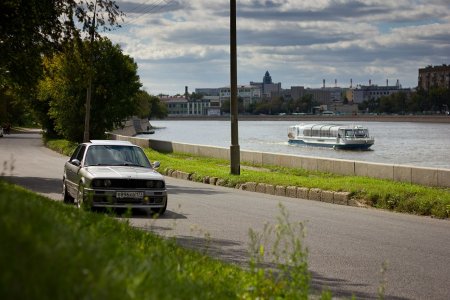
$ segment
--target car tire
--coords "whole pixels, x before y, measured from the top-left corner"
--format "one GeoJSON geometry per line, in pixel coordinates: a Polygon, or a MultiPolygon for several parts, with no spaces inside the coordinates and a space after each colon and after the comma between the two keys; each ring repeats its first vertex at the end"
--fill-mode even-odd
{"type": "Polygon", "coordinates": [[[63,183],[63,202],[67,204],[74,204],[75,200],[75,199],[68,193],[67,188],[64,180],[63,183]]]}
{"type": "Polygon", "coordinates": [[[167,199],[166,202],[164,206],[165,207],[159,208],[153,208],[151,209],[152,213],[157,214],[160,216],[161,216],[165,213],[167,206],[167,199]]]}
{"type": "Polygon", "coordinates": [[[82,208],[86,210],[90,210],[91,208],[91,207],[84,197],[84,185],[80,182],[78,186],[77,199],[76,203],[78,208],[82,208]]]}

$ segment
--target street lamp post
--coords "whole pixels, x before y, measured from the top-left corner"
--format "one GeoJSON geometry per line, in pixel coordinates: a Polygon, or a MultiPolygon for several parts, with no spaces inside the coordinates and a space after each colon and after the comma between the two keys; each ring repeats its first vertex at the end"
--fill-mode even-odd
{"type": "Polygon", "coordinates": [[[96,10],[98,0],[96,0],[94,6],[93,20],[90,29],[89,28],[90,33],[89,66],[88,65],[89,70],[88,79],[88,84],[86,98],[85,111],[86,109],[85,116],[85,124],[84,129],[83,142],[89,142],[90,138],[89,134],[90,128],[90,121],[91,99],[92,91],[93,61],[93,46],[95,35],[96,10]]]}
{"type": "Polygon", "coordinates": [[[240,148],[238,138],[238,114],[237,91],[237,63],[236,20],[236,0],[230,0],[230,78],[230,83],[231,97],[230,101],[231,123],[231,137],[230,156],[230,160],[231,174],[236,175],[240,175],[240,148]]]}

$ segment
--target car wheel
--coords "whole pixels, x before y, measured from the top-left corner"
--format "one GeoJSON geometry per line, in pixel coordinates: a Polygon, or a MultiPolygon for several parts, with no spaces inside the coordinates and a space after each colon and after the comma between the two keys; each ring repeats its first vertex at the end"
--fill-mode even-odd
{"type": "Polygon", "coordinates": [[[78,188],[77,199],[77,203],[76,203],[78,208],[82,208],[86,210],[90,210],[91,206],[89,205],[89,201],[85,198],[84,191],[84,186],[80,181],[78,188]]]}
{"type": "Polygon", "coordinates": [[[157,215],[161,216],[165,213],[167,206],[167,199],[166,202],[164,206],[165,207],[159,208],[152,208],[151,211],[155,214],[159,214],[157,215]]]}
{"type": "Polygon", "coordinates": [[[63,199],[64,203],[69,204],[74,204],[74,198],[68,193],[67,188],[64,180],[63,182],[63,199]]]}

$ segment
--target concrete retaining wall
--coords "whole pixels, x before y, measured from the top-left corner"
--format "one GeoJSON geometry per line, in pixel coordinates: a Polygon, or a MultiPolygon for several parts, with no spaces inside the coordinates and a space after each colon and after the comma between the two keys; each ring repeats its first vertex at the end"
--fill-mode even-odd
{"type": "MultiPolygon", "coordinates": [[[[355,176],[361,176],[398,181],[436,187],[450,187],[450,169],[427,168],[402,165],[395,165],[336,159],[331,159],[315,157],[310,157],[251,151],[243,150],[240,154],[241,161],[261,165],[274,165],[287,167],[300,168],[312,171],[326,172],[344,175],[355,176]]],[[[167,141],[151,140],[108,133],[109,139],[126,140],[145,148],[148,147],[161,152],[176,152],[189,153],[194,155],[224,159],[230,159],[229,148],[171,142],[167,141]]]]}

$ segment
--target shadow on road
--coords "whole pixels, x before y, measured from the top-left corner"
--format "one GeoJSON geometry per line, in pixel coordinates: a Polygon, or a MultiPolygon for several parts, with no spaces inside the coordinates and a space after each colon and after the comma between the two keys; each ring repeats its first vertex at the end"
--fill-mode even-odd
{"type": "Polygon", "coordinates": [[[51,178],[31,177],[4,176],[1,177],[1,178],[11,183],[19,185],[34,192],[43,194],[62,193],[62,180],[60,179],[51,178]]]}
{"type": "MultiPolygon", "coordinates": [[[[247,245],[231,240],[211,238],[207,236],[194,237],[180,235],[173,240],[180,246],[197,251],[214,258],[230,263],[234,264],[247,269],[249,266],[249,254],[247,250],[247,245]]],[[[325,275],[310,271],[311,277],[310,287],[313,294],[319,294],[326,289],[331,292],[334,299],[381,299],[376,290],[370,293],[360,291],[360,287],[367,287],[367,284],[361,283],[354,283],[338,278],[328,277],[325,275]]],[[[403,300],[408,299],[390,295],[388,290],[384,295],[384,299],[403,300]]],[[[166,230],[172,230],[169,228],[150,227],[142,229],[151,231],[166,230]]],[[[277,267],[274,263],[266,263],[262,266],[276,271],[277,267]]]]}

